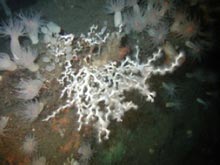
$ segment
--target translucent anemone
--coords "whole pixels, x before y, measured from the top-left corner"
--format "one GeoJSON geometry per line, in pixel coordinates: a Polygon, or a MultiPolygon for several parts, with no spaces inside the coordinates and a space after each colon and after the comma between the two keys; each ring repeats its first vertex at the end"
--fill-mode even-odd
{"type": "Polygon", "coordinates": [[[114,13],[114,23],[115,27],[119,27],[122,23],[122,16],[121,12],[125,6],[125,1],[123,0],[109,0],[107,3],[105,8],[107,13],[114,13]]]}
{"type": "Polygon", "coordinates": [[[163,23],[159,24],[158,26],[154,27],[151,28],[147,30],[148,34],[149,35],[151,40],[150,40],[153,46],[158,46],[164,43],[169,32],[169,26],[167,24],[163,23]]]}
{"type": "Polygon", "coordinates": [[[141,12],[136,12],[128,13],[128,12],[124,14],[124,23],[126,27],[126,32],[129,33],[131,31],[138,32],[142,32],[145,28],[147,24],[145,15],[143,10],[139,11],[141,12]]]}
{"type": "Polygon", "coordinates": [[[20,113],[20,114],[25,121],[32,122],[37,119],[37,118],[43,109],[44,107],[44,103],[36,101],[31,101],[29,102],[28,102],[24,104],[20,113]]]}
{"type": "Polygon", "coordinates": [[[39,68],[38,64],[37,64],[34,62],[38,55],[37,51],[35,49],[31,49],[29,46],[27,49],[22,48],[21,51],[20,55],[15,60],[16,63],[21,66],[28,69],[29,70],[33,72],[36,72],[39,68]]]}
{"type": "Polygon", "coordinates": [[[41,14],[37,12],[30,11],[30,12],[25,13],[25,14],[21,12],[19,15],[19,17],[24,25],[25,29],[25,33],[26,32],[28,36],[31,40],[33,44],[37,44],[39,40],[38,37],[39,30],[40,26],[42,26],[44,22],[43,22],[41,18],[41,14]]]}
{"type": "Polygon", "coordinates": [[[17,69],[17,66],[14,61],[11,60],[8,54],[4,53],[1,53],[0,51],[0,70],[4,70],[13,71],[17,69]]]}
{"type": "Polygon", "coordinates": [[[37,79],[33,80],[34,79],[31,79],[27,80],[22,80],[18,83],[17,87],[18,91],[16,92],[18,92],[18,96],[16,97],[26,100],[30,100],[37,96],[43,84],[43,82],[42,81],[37,79]]]}
{"type": "Polygon", "coordinates": [[[23,144],[21,148],[23,152],[27,155],[33,155],[33,154],[37,149],[37,143],[36,139],[33,135],[29,135],[25,137],[23,144]]]}

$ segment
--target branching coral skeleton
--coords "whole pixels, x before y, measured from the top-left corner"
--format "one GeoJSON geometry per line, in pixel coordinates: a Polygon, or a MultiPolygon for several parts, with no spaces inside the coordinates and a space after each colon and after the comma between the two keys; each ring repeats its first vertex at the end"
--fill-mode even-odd
{"type": "MultiPolygon", "coordinates": [[[[89,124],[93,126],[98,131],[98,141],[101,142],[103,138],[108,140],[110,132],[108,128],[111,121],[114,120],[121,122],[124,115],[129,110],[138,108],[138,106],[131,101],[125,100],[125,91],[130,91],[134,89],[142,95],[146,97],[146,101],[153,102],[156,95],[156,91],[151,91],[149,85],[146,81],[153,75],[158,74],[163,75],[167,73],[173,72],[176,67],[180,65],[180,60],[183,56],[183,53],[179,53],[174,59],[172,63],[168,66],[155,66],[154,64],[162,55],[162,49],[158,49],[147,61],[146,63],[141,63],[138,57],[139,55],[139,47],[136,45],[136,53],[131,57],[127,57],[121,62],[111,61],[98,67],[94,65],[83,65],[79,68],[76,69],[73,65],[70,60],[66,60],[63,72],[61,73],[61,77],[56,80],[63,86],[63,90],[61,92],[60,98],[66,98],[66,103],[60,107],[42,121],[47,121],[54,117],[63,110],[70,107],[75,106],[77,107],[78,121],[79,126],[77,130],[81,130],[82,126],[89,124]]],[[[64,44],[62,36],[60,40],[58,38],[58,45],[64,46],[58,50],[51,46],[50,46],[56,55],[54,56],[60,57],[61,54],[65,54],[66,47],[67,47],[73,38],[74,37],[69,37],[70,40],[64,44]]],[[[99,41],[105,42],[105,40],[101,40],[102,36],[100,36],[91,40],[87,40],[88,44],[100,43],[99,41]]],[[[81,49],[80,47],[75,49],[81,49]]]]}

